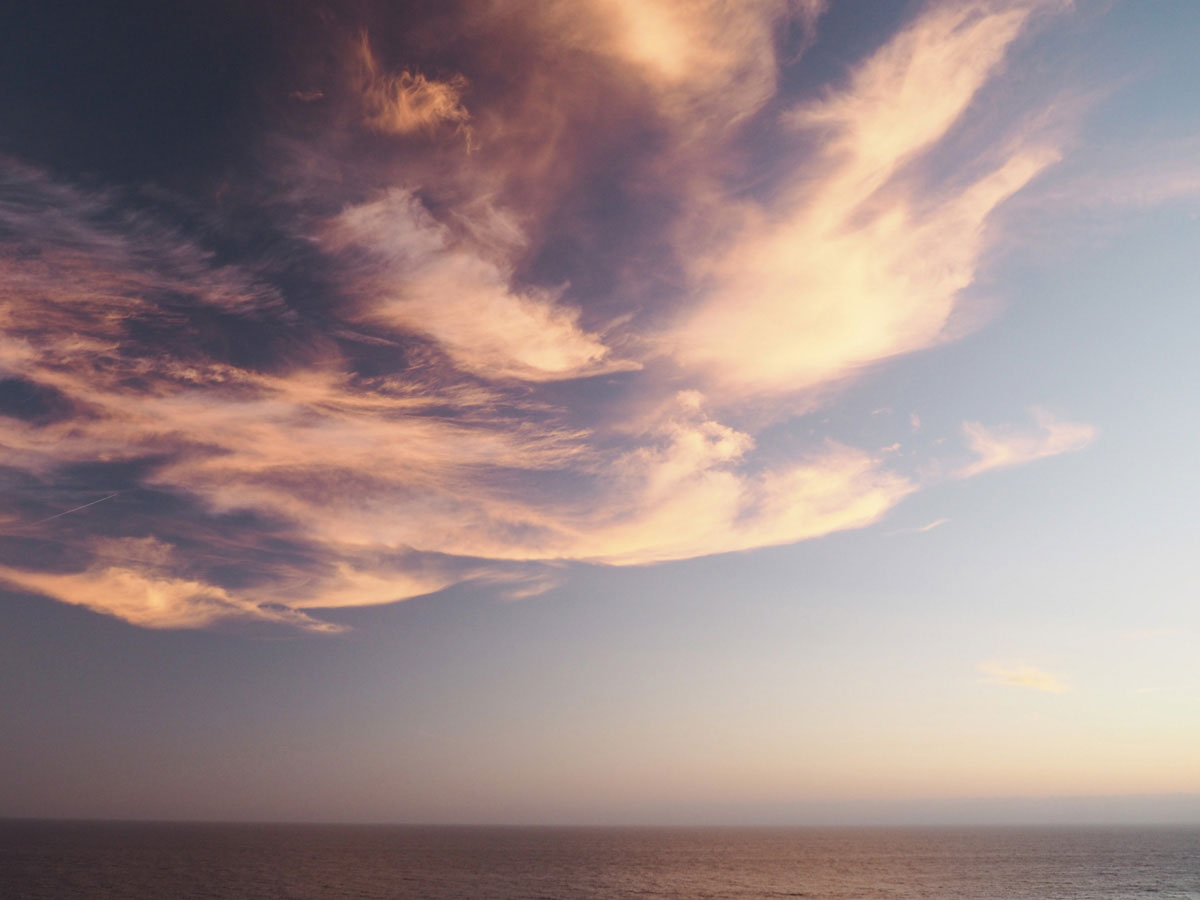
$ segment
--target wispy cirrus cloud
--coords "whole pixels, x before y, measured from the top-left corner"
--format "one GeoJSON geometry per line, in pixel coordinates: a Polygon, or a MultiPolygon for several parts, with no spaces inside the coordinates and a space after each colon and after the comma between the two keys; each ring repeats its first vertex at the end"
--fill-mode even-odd
{"type": "Polygon", "coordinates": [[[463,104],[462,95],[468,83],[460,74],[442,82],[404,69],[394,73],[386,70],[376,58],[367,33],[362,31],[354,43],[355,82],[363,107],[363,122],[370,129],[388,134],[405,135],[421,132],[430,133],[439,126],[452,125],[466,133],[469,141],[469,112],[463,104]]]}
{"type": "Polygon", "coordinates": [[[978,670],[987,683],[1008,686],[1024,688],[1046,693],[1064,693],[1070,690],[1070,686],[1054,675],[1023,661],[986,661],[979,664],[978,670]]]}
{"type": "MultiPolygon", "coordinates": [[[[391,603],[466,580],[492,582],[514,596],[545,580],[543,575],[502,565],[573,559],[631,565],[791,542],[874,521],[915,487],[860,450],[829,443],[795,464],[763,468],[754,458],[754,438],[710,417],[697,393],[686,391],[637,431],[609,434],[604,448],[593,430],[572,425],[563,409],[523,407],[502,379],[491,391],[456,392],[454,368],[440,370],[441,388],[412,391],[403,378],[359,378],[346,371],[344,357],[308,358],[280,373],[261,372],[201,356],[166,357],[137,339],[139,309],[97,321],[88,305],[63,304],[54,293],[20,296],[26,316],[48,311],[12,366],[26,382],[56,393],[85,414],[48,421],[15,417],[0,442],[0,464],[47,480],[68,466],[149,463],[139,480],[142,487],[196,497],[200,516],[219,518],[251,512],[272,517],[303,550],[304,560],[282,562],[222,545],[207,575],[203,559],[154,534],[160,523],[144,523],[161,552],[152,561],[98,547],[86,534],[70,538],[71,556],[94,559],[83,571],[3,571],[7,582],[142,624],[187,628],[221,620],[270,621],[318,629],[300,610],[391,603]],[[255,577],[237,588],[213,580],[232,563],[255,577]],[[543,487],[542,478],[570,479],[568,492],[543,487]]],[[[52,511],[11,532],[41,540],[59,520],[52,511]]],[[[171,527],[195,543],[176,515],[171,527]]]]}
{"type": "MultiPolygon", "coordinates": [[[[457,238],[433,218],[411,192],[393,189],[379,198],[346,209],[331,222],[324,242],[337,252],[350,256],[354,293],[361,299],[357,317],[372,323],[428,335],[462,368],[490,378],[514,377],[533,381],[578,377],[637,367],[633,362],[614,360],[600,338],[579,328],[577,312],[559,303],[551,290],[532,288],[515,291],[504,254],[487,254],[485,248],[471,245],[466,235],[457,238]]],[[[520,242],[521,235],[514,230],[504,236],[505,242],[520,242]]]]}
{"type": "MultiPolygon", "coordinates": [[[[97,323],[129,315],[169,314],[171,305],[192,304],[235,315],[284,314],[287,307],[278,289],[239,266],[219,263],[214,253],[204,249],[156,217],[126,205],[115,191],[85,190],[54,180],[44,171],[12,159],[0,158],[0,272],[10,301],[25,293],[41,295],[40,318],[47,317],[55,305],[76,319],[88,314],[97,323]]],[[[5,338],[21,328],[19,320],[6,322],[5,338]]]]}
{"type": "Polygon", "coordinates": [[[962,185],[902,176],[963,117],[976,94],[999,67],[1038,3],[967,3],[936,6],[903,30],[853,73],[847,85],[789,113],[795,128],[818,131],[824,136],[820,178],[788,186],[774,208],[734,205],[728,213],[743,219],[727,247],[695,249],[692,267],[703,297],[697,307],[684,309],[671,339],[675,356],[718,390],[738,396],[794,392],[838,380],[891,357],[928,347],[942,339],[963,289],[971,283],[986,241],[985,223],[998,206],[1060,157],[1059,149],[1033,139],[1019,140],[999,163],[962,185]]]}
{"type": "MultiPolygon", "coordinates": [[[[497,76],[468,98],[465,79],[429,79],[414,66],[390,68],[362,30],[349,39],[348,89],[301,106],[331,123],[263,203],[278,239],[233,261],[121,195],[62,184],[43,171],[8,162],[0,186],[0,374],[14,385],[0,439],[0,464],[16,484],[0,514],[6,536],[54,551],[58,566],[8,558],[1,573],[6,582],[150,627],[199,627],[228,619],[334,631],[315,611],[389,603],[470,581],[514,598],[549,589],[571,561],[631,566],[786,544],[875,523],[922,485],[890,451],[871,452],[823,431],[781,453],[763,426],[828,402],[858,372],[939,342],[980,264],[994,211],[1059,157],[1059,146],[1017,128],[943,173],[927,159],[964,119],[1044,2],[932,4],[819,98],[801,103],[778,96],[782,31],[793,26],[792,53],[811,43],[824,3],[759,0],[747,4],[547,0],[543,16],[516,17],[503,4],[477,6],[460,40],[486,43],[478,58],[451,60],[497,76]],[[785,145],[777,191],[747,193],[731,171],[758,131],[785,145]],[[119,499],[67,517],[82,495],[53,492],[66,481],[121,492],[119,499]]],[[[968,426],[974,473],[1080,447],[1087,427],[1046,420],[1039,436],[968,426]]]]}
{"type": "Polygon", "coordinates": [[[959,477],[969,477],[989,470],[1028,463],[1046,457],[1082,450],[1094,440],[1098,431],[1092,425],[1061,420],[1045,409],[1033,409],[1035,427],[1031,429],[1008,426],[988,427],[976,422],[964,423],[963,430],[969,448],[977,455],[978,459],[960,470],[959,477]]]}

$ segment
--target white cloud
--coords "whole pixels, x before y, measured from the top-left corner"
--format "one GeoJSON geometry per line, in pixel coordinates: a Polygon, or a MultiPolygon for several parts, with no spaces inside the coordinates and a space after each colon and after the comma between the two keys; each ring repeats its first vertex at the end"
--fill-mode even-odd
{"type": "Polygon", "coordinates": [[[1037,426],[1032,429],[1020,429],[1010,426],[986,427],[976,422],[965,423],[962,428],[969,447],[978,456],[977,460],[960,470],[959,477],[967,477],[993,469],[1023,464],[1054,455],[1081,450],[1093,441],[1097,433],[1095,427],[1087,424],[1060,420],[1045,410],[1036,409],[1032,412],[1037,426]]]}

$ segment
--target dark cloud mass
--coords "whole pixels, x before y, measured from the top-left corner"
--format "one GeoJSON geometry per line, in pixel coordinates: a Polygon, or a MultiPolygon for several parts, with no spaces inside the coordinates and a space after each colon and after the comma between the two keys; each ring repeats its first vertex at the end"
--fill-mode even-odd
{"type": "MultiPolygon", "coordinates": [[[[849,446],[824,433],[787,455],[761,442],[766,427],[831,403],[843,385],[869,368],[947,340],[960,292],[973,281],[993,210],[1059,158],[1059,144],[1015,115],[1002,147],[983,147],[938,176],[920,167],[1003,68],[1007,53],[1059,5],[1045,0],[930,3],[825,84],[797,83],[790,71],[820,36],[821,0],[750,0],[744,3],[537,0],[456,4],[25,4],[4,14],[0,77],[13,88],[0,117],[0,378],[1,576],[9,585],[152,627],[198,627],[229,620],[337,631],[335,608],[392,602],[474,579],[516,597],[552,586],[563,562],[642,564],[787,543],[873,523],[922,484],[876,448],[849,446]]],[[[1082,447],[1091,429],[1043,417],[1038,435],[971,427],[968,473],[1082,447]]]]}

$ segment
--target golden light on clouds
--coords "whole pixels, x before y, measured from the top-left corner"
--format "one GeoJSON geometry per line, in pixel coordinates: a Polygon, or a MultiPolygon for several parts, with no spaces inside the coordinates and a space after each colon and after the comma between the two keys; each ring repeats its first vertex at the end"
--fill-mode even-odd
{"type": "Polygon", "coordinates": [[[734,209],[745,221],[728,247],[706,248],[696,266],[701,283],[709,286],[699,305],[685,312],[674,342],[681,361],[734,393],[789,392],[826,384],[884,360],[933,345],[942,339],[961,292],[972,282],[986,240],[984,224],[995,208],[1059,158],[1057,148],[1019,141],[1000,164],[974,180],[930,198],[928,185],[896,178],[952,128],[996,68],[1029,14],[1025,6],[986,13],[994,4],[951,4],[932,10],[885,45],[855,73],[847,87],[788,115],[797,128],[818,130],[824,139],[821,179],[794,187],[776,209],[734,209]]]}
{"type": "MultiPolygon", "coordinates": [[[[549,568],[567,561],[637,565],[787,544],[873,524],[951,464],[935,457],[903,469],[897,443],[880,452],[822,433],[784,453],[761,437],[772,426],[827,407],[852,380],[894,359],[952,339],[950,324],[981,267],[998,208],[1061,158],[1062,148],[1015,123],[1003,141],[964,155],[948,174],[929,161],[992,81],[1044,2],[933,3],[820,95],[800,103],[779,97],[779,33],[793,27],[797,52],[811,42],[825,4],[766,0],[745,3],[593,1],[536,5],[544,14],[521,24],[493,5],[474,11],[472,28],[496,28],[498,59],[509,45],[527,50],[488,91],[469,92],[467,76],[388,66],[369,33],[347,41],[346,85],[314,93],[304,109],[344,107],[328,134],[281,150],[280,216],[325,293],[319,310],[296,303],[269,276],[273,266],[226,262],[150,212],[130,212],[116,193],[72,187],[28,167],[5,163],[10,198],[0,203],[0,225],[30,243],[0,254],[0,374],[29,385],[47,412],[5,426],[0,462],[35,479],[90,465],[113,466],[187,515],[139,513],[117,544],[74,532],[63,538],[82,562],[73,572],[4,567],[6,581],[148,627],[194,627],[233,617],[333,629],[302,610],[376,605],[481,580],[518,597],[545,589],[549,568]],[[780,143],[776,189],[753,195],[731,179],[750,123],[773,128],[780,143]],[[602,248],[603,291],[555,273],[536,252],[563,235],[602,248]],[[637,173],[620,202],[651,196],[668,205],[636,216],[572,183],[586,164],[620,174],[637,173]],[[597,161],[591,141],[618,141],[601,117],[648,121],[646,146],[611,145],[629,158],[597,161]],[[239,545],[208,520],[255,522],[239,545]],[[246,573],[237,586],[219,583],[220,566],[246,573]],[[129,551],[150,539],[160,551],[152,561],[129,551]],[[594,106],[589,82],[603,86],[607,106],[594,106]],[[627,260],[610,249],[632,232],[627,260]]],[[[1084,448],[1095,430],[1039,414],[1036,434],[966,424],[967,475],[1084,448]]],[[[116,516],[131,502],[124,493],[104,508],[116,516]]]]}
{"type": "MultiPolygon", "coordinates": [[[[578,327],[578,315],[548,291],[513,291],[506,259],[490,259],[478,249],[454,240],[446,228],[438,224],[409,192],[392,191],[379,199],[344,211],[330,226],[328,244],[336,250],[362,253],[370,262],[359,268],[357,291],[363,296],[362,320],[395,327],[401,331],[422,333],[437,341],[462,369],[487,377],[536,381],[579,377],[637,367],[631,362],[609,361],[610,351],[596,335],[585,333],[578,327]]],[[[504,235],[507,240],[519,240],[519,235],[504,235]]]]}
{"type": "Polygon", "coordinates": [[[358,86],[362,99],[364,125],[373,130],[390,134],[404,135],[416,132],[431,132],[440,125],[451,124],[460,129],[467,129],[470,115],[462,102],[462,94],[466,86],[465,80],[459,75],[446,81],[433,80],[418,72],[401,71],[397,73],[387,72],[382,68],[373,51],[367,34],[363,32],[356,40],[354,61],[358,68],[358,86]]]}

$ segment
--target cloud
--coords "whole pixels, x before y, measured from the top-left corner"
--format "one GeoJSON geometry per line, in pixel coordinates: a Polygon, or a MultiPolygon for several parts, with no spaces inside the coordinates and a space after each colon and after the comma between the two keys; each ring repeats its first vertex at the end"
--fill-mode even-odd
{"type": "Polygon", "coordinates": [[[789,116],[796,126],[828,128],[833,136],[833,152],[846,156],[848,163],[837,175],[838,189],[864,195],[881,186],[903,163],[944,136],[999,65],[1034,10],[1048,4],[1041,2],[983,2],[936,3],[855,70],[847,87],[793,111],[789,116]]]}
{"type": "MultiPolygon", "coordinates": [[[[289,116],[311,115],[329,127],[263,142],[262,154],[286,156],[273,178],[235,186],[254,208],[211,206],[170,221],[140,194],[72,187],[31,166],[0,160],[0,450],[0,462],[17,486],[0,499],[0,526],[14,548],[1,569],[6,582],[149,627],[204,627],[226,619],[331,631],[336,610],[394,602],[464,584],[518,598],[559,584],[568,563],[642,565],[792,543],[876,523],[922,483],[896,470],[911,455],[857,448],[811,418],[786,441],[773,426],[835,402],[844,381],[895,356],[948,340],[963,292],[975,280],[996,209],[1060,157],[1059,144],[1007,126],[946,164],[938,158],[1044,3],[933,3],[832,88],[803,102],[780,94],[780,58],[812,43],[823,2],[682,0],[543,0],[518,15],[511,4],[478,4],[422,52],[446,51],[445,80],[383,65],[386,30],[352,33],[348,87],[292,94],[289,116]],[[749,185],[748,171],[765,159],[766,184],[749,185]]],[[[1090,428],[1043,418],[1035,435],[967,424],[967,441],[980,458],[961,475],[1074,449],[1091,439],[1090,428]]]]}
{"type": "Polygon", "coordinates": [[[694,393],[684,393],[658,433],[658,440],[635,450],[616,462],[610,473],[619,504],[578,529],[568,556],[616,564],[640,564],[790,543],[873,523],[916,487],[912,483],[883,469],[879,461],[860,451],[831,443],[804,461],[773,469],[747,471],[743,464],[754,447],[753,438],[709,418],[700,407],[702,399],[694,393]]]}
{"type": "Polygon", "coordinates": [[[408,135],[420,132],[430,133],[443,124],[452,124],[469,135],[468,126],[470,115],[462,103],[462,94],[467,85],[462,75],[444,81],[432,80],[422,74],[404,71],[394,74],[383,70],[371,48],[367,34],[363,31],[356,42],[354,59],[357,66],[357,85],[363,108],[363,122],[370,129],[387,134],[408,135]]]}
{"type": "Polygon", "coordinates": [[[986,661],[979,664],[978,671],[985,676],[986,683],[1026,688],[1047,693],[1063,693],[1072,689],[1055,676],[1025,662],[986,661]]]}
{"type": "MultiPolygon", "coordinates": [[[[793,62],[812,41],[824,3],[819,0],[748,0],[739,4],[717,0],[535,0],[522,6],[495,0],[470,5],[461,17],[454,39],[475,49],[478,58],[499,63],[469,71],[478,94],[489,101],[472,103],[472,154],[468,165],[438,165],[438,177],[455,182],[454,189],[489,195],[510,207],[530,230],[564,228],[576,238],[611,238],[627,231],[631,239],[646,228],[645,216],[652,218],[710,188],[737,151],[730,146],[768,106],[778,90],[781,57],[793,62]],[[616,234],[597,235],[594,229],[604,223],[563,217],[565,207],[590,192],[589,184],[611,184],[601,206],[646,202],[641,214],[624,216],[616,234]]],[[[626,270],[631,260],[613,260],[613,265],[626,270]]],[[[659,257],[658,269],[672,261],[659,257]]],[[[661,242],[662,233],[647,236],[661,242]]]]}
{"type": "Polygon", "coordinates": [[[671,115],[696,114],[701,127],[716,113],[719,126],[754,114],[774,93],[777,80],[777,28],[789,18],[798,22],[808,42],[826,5],[824,0],[749,0],[734,4],[708,0],[587,0],[580,3],[551,3],[552,15],[567,17],[573,27],[563,29],[594,51],[612,55],[633,69],[660,93],[660,102],[671,115]],[[593,22],[591,27],[578,23],[580,19],[593,22]]]}
{"type": "MultiPolygon", "coordinates": [[[[22,359],[22,373],[89,410],[88,416],[52,423],[13,421],[0,442],[0,462],[48,478],[67,465],[158,459],[140,483],[197,498],[210,517],[253,512],[286,524],[312,561],[303,565],[270,563],[258,581],[235,591],[189,572],[178,553],[155,559],[152,570],[140,559],[92,565],[83,573],[5,571],[8,581],[141,624],[193,628],[225,617],[311,625],[298,611],[394,602],[464,581],[537,584],[496,564],[578,559],[615,564],[637,564],[791,542],[873,522],[915,487],[858,450],[831,444],[801,463],[764,469],[753,459],[754,439],[709,417],[695,392],[682,394],[646,431],[625,436],[625,448],[602,452],[589,432],[566,429],[527,413],[519,420],[488,407],[461,407],[452,419],[435,413],[445,395],[410,395],[387,381],[360,383],[335,370],[306,369],[277,376],[192,361],[182,373],[177,362],[125,353],[117,357],[65,331],[41,331],[41,343],[22,359]],[[577,484],[572,497],[540,487],[539,478],[569,476],[577,484]],[[74,348],[70,367],[61,368],[65,339],[74,348]]],[[[261,571],[259,556],[233,553],[244,565],[261,571]]],[[[33,536],[52,522],[23,526],[33,536]]],[[[217,570],[231,552],[220,546],[217,570]]]]}
{"type": "Polygon", "coordinates": [[[1152,208],[1183,200],[1193,200],[1200,195],[1200,167],[1195,163],[1200,151],[1200,138],[1193,135],[1180,138],[1151,140],[1139,135],[1131,135],[1125,140],[1114,139],[1089,148],[1085,160],[1076,159],[1071,172],[1053,180],[1029,199],[1030,212],[1044,217],[1047,210],[1085,211],[1092,216],[1107,210],[1124,215],[1131,209],[1152,208]]]}
{"type": "Polygon", "coordinates": [[[933,7],[857,68],[846,86],[790,113],[794,127],[822,135],[821,176],[786,187],[773,208],[731,204],[723,214],[735,223],[728,247],[690,246],[692,275],[703,296],[698,306],[684,309],[668,340],[676,359],[719,392],[732,397],[802,391],[845,378],[883,360],[942,341],[963,289],[970,286],[986,242],[985,222],[997,207],[1060,157],[1057,147],[1018,140],[1000,162],[963,184],[935,184],[905,173],[963,117],[980,88],[997,70],[1036,4],[963,3],[933,7]]]}
{"type": "Polygon", "coordinates": [[[25,590],[41,593],[66,603],[117,617],[133,624],[150,628],[196,628],[231,620],[280,623],[312,631],[333,632],[342,630],[339,626],[315,620],[289,607],[254,602],[205,581],[174,576],[165,572],[174,549],[152,538],[138,540],[106,541],[107,552],[118,557],[142,557],[136,564],[105,565],[102,557],[84,572],[58,573],[28,571],[9,566],[0,566],[0,579],[25,590]]]}
{"type": "Polygon", "coordinates": [[[968,477],[993,469],[1028,463],[1042,458],[1080,450],[1092,442],[1097,433],[1095,427],[1087,424],[1059,420],[1046,410],[1034,409],[1033,414],[1037,427],[1032,430],[1021,430],[1011,427],[986,427],[976,422],[967,422],[962,427],[969,447],[979,458],[959,471],[959,477],[968,477]]]}
{"type": "MultiPolygon", "coordinates": [[[[94,324],[114,323],[124,316],[166,312],[164,305],[178,305],[183,301],[214,310],[247,317],[286,312],[286,305],[276,286],[242,267],[217,263],[215,254],[203,248],[160,219],[124,206],[117,192],[81,189],[55,181],[42,171],[0,155],[0,275],[9,297],[31,293],[40,297],[40,320],[52,314],[53,307],[76,319],[88,316],[94,324]]],[[[0,321],[7,341],[22,330],[19,316],[0,321]]]]}
{"type": "MultiPolygon", "coordinates": [[[[543,380],[578,377],[629,368],[631,363],[609,361],[610,352],[598,336],[579,329],[577,312],[558,303],[554,292],[533,288],[521,291],[510,288],[512,274],[502,255],[491,258],[465,236],[454,237],[446,226],[437,223],[412,193],[394,188],[380,198],[345,209],[328,226],[324,242],[335,251],[354,257],[354,293],[362,298],[357,315],[360,320],[425,334],[436,340],[459,367],[485,376],[543,380]]],[[[506,242],[520,241],[519,233],[505,235],[506,242]]]]}

